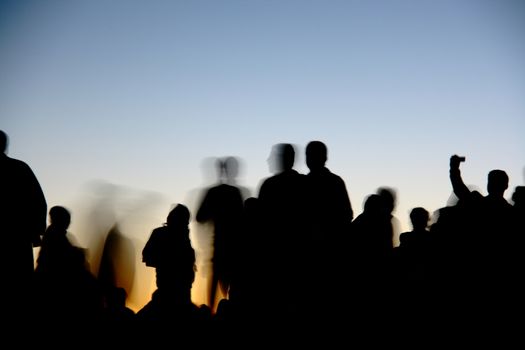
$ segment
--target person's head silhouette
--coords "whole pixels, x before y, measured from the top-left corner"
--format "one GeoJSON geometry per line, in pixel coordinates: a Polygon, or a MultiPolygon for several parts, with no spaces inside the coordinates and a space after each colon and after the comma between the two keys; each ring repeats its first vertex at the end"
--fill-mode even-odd
{"type": "Polygon", "coordinates": [[[503,197],[504,193],[508,187],[509,180],[508,176],[505,171],[497,169],[489,172],[488,176],[487,189],[489,196],[503,197]]]}
{"type": "Polygon", "coordinates": [[[69,227],[71,220],[71,216],[69,211],[65,208],[61,206],[55,206],[50,209],[49,213],[50,221],[51,225],[56,228],[65,231],[69,227]]]}
{"type": "Polygon", "coordinates": [[[382,197],[384,201],[385,208],[390,214],[394,211],[396,204],[396,192],[393,188],[385,187],[379,187],[376,193],[382,197]]]}
{"type": "Polygon", "coordinates": [[[512,199],[514,203],[514,206],[523,208],[524,206],[525,208],[525,186],[517,186],[512,196],[512,199]]]}
{"type": "Polygon", "coordinates": [[[295,150],[293,145],[286,143],[280,143],[273,146],[272,149],[269,160],[270,170],[273,173],[279,173],[288,170],[292,169],[295,162],[295,150]]]}
{"type": "Polygon", "coordinates": [[[413,228],[415,231],[422,230],[426,229],[428,225],[429,219],[429,212],[425,209],[421,207],[417,207],[413,209],[412,209],[410,213],[410,218],[413,228]]]}
{"type": "Polygon", "coordinates": [[[324,167],[327,160],[327,147],[323,142],[319,141],[312,141],[307,144],[306,150],[306,163],[308,168],[312,171],[320,170],[324,167]]]}
{"type": "Polygon", "coordinates": [[[167,226],[172,227],[186,227],[189,225],[190,217],[191,216],[188,208],[182,204],[178,204],[169,212],[167,219],[167,226]]]}
{"type": "Polygon", "coordinates": [[[230,183],[234,183],[239,173],[239,162],[236,157],[231,156],[227,156],[229,157],[224,158],[223,163],[224,169],[224,173],[226,177],[226,180],[230,183]]]}
{"type": "Polygon", "coordinates": [[[8,137],[7,135],[4,131],[0,130],[0,149],[5,155],[7,152],[8,141],[8,137]]]}

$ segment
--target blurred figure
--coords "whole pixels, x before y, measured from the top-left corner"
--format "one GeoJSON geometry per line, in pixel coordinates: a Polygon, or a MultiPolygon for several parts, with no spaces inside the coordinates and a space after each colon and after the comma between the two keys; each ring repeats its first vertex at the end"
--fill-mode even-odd
{"type": "MultiPolygon", "coordinates": [[[[525,213],[525,186],[517,186],[514,191],[512,196],[512,200],[514,204],[514,208],[520,213],[525,213]]],[[[525,214],[520,217],[525,220],[525,214]]]]}
{"type": "Polygon", "coordinates": [[[386,207],[385,207],[389,214],[391,223],[392,233],[392,248],[399,245],[400,235],[401,234],[400,229],[400,223],[398,219],[393,215],[396,205],[397,197],[395,189],[388,187],[379,187],[376,193],[383,198],[383,202],[386,207]]]}
{"type": "MultiPolygon", "coordinates": [[[[46,228],[47,205],[43,192],[37,179],[31,168],[24,162],[7,156],[8,140],[7,134],[0,130],[0,194],[0,220],[2,227],[2,236],[1,243],[2,251],[0,255],[0,270],[4,283],[9,288],[3,288],[2,300],[6,301],[8,308],[13,305],[25,305],[31,286],[34,270],[34,262],[33,247],[39,246],[41,238],[46,228]]],[[[22,310],[12,310],[18,313],[22,310]]]]}
{"type": "Polygon", "coordinates": [[[242,219],[244,200],[242,193],[235,180],[238,172],[238,160],[232,156],[224,159],[218,159],[216,164],[218,183],[207,190],[198,208],[196,219],[201,224],[207,223],[213,226],[213,237],[212,241],[213,251],[211,260],[212,270],[209,280],[210,284],[208,298],[208,305],[213,312],[215,308],[218,287],[223,296],[227,297],[234,267],[236,253],[239,249],[235,247],[239,239],[242,219]]]}
{"type": "Polygon", "coordinates": [[[132,289],[135,269],[135,248],[133,242],[121,232],[118,222],[116,222],[107,235],[102,253],[97,277],[104,289],[106,293],[111,294],[115,288],[123,288],[127,294],[132,289]]]}

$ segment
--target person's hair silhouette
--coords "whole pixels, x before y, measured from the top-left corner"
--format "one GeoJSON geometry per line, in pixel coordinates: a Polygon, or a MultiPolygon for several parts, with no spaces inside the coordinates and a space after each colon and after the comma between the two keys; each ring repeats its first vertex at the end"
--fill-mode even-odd
{"type": "Polygon", "coordinates": [[[327,147],[323,142],[319,141],[311,141],[306,148],[306,163],[311,172],[315,172],[320,170],[324,167],[327,160],[327,147]]]}

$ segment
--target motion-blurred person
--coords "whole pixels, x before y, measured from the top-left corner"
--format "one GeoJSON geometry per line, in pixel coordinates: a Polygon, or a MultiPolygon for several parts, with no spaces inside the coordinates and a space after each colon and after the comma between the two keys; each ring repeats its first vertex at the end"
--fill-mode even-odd
{"type": "Polygon", "coordinates": [[[227,299],[234,267],[237,250],[236,245],[239,240],[238,236],[241,230],[244,201],[242,192],[235,182],[239,165],[237,159],[233,157],[228,157],[224,159],[218,159],[216,164],[217,168],[218,184],[209,188],[206,192],[198,208],[196,219],[199,223],[210,223],[213,227],[213,241],[212,268],[208,298],[208,306],[214,311],[219,287],[220,291],[227,299]]]}

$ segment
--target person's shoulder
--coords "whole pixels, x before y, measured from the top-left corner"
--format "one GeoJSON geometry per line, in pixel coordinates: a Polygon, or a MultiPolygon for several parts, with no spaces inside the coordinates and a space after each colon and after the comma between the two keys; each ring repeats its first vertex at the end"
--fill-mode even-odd
{"type": "Polygon", "coordinates": [[[2,157],[4,162],[8,164],[8,165],[12,167],[25,168],[30,169],[29,165],[24,161],[19,159],[14,158],[7,156],[3,156],[5,157],[2,157]]]}
{"type": "Polygon", "coordinates": [[[333,182],[338,184],[341,185],[345,186],[345,182],[343,178],[339,175],[334,173],[327,169],[328,170],[327,175],[333,182]]]}
{"type": "Polygon", "coordinates": [[[159,237],[165,235],[169,230],[168,226],[161,226],[153,229],[150,236],[150,239],[154,239],[159,237]]]}
{"type": "Polygon", "coordinates": [[[164,225],[157,227],[153,229],[152,234],[160,234],[166,232],[168,232],[170,229],[171,228],[167,225],[164,225]]]}

